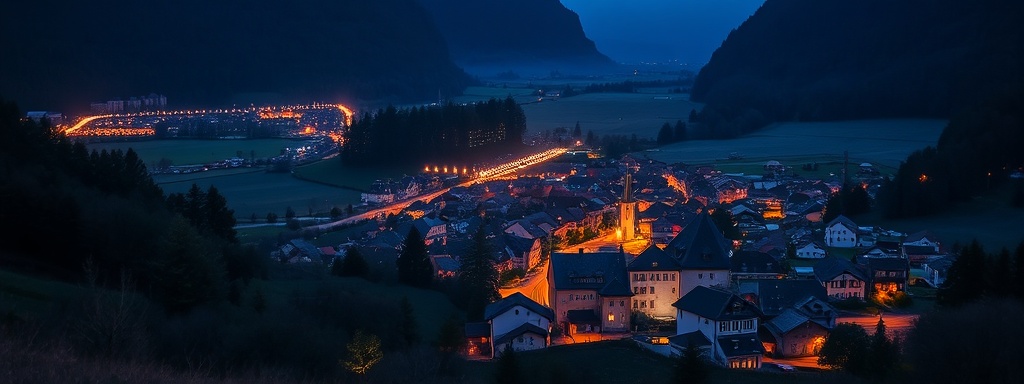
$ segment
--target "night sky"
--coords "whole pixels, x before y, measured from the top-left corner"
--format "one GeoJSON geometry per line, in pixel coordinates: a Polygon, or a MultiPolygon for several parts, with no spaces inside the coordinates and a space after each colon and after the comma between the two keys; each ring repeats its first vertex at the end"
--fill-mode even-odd
{"type": "Polygon", "coordinates": [[[765,0],[632,0],[627,2],[619,0],[560,0],[564,5],[578,14],[587,36],[594,40],[599,50],[618,62],[630,63],[677,60],[690,65],[699,67],[708,61],[711,55],[732,29],[736,28],[762,4],[765,0]]]}

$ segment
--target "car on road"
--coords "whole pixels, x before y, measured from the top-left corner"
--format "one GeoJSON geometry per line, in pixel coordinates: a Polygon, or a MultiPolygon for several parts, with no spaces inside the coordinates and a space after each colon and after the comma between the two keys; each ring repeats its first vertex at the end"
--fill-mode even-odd
{"type": "Polygon", "coordinates": [[[770,362],[762,363],[762,367],[771,370],[777,370],[785,372],[792,372],[796,370],[793,366],[786,364],[770,362]]]}

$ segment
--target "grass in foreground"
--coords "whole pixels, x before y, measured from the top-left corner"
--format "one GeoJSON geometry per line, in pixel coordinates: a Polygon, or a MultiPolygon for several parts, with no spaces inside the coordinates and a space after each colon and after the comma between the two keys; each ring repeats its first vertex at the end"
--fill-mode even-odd
{"type": "MultiPolygon", "coordinates": [[[[674,360],[642,349],[631,340],[620,340],[557,346],[538,351],[524,352],[518,355],[522,373],[530,372],[526,376],[539,383],[634,383],[655,384],[672,382],[674,360]]],[[[745,371],[714,368],[709,383],[819,383],[836,374],[827,372],[819,373],[777,373],[757,371],[745,371]]],[[[470,362],[467,366],[467,376],[476,378],[485,383],[494,381],[496,364],[492,362],[470,362]]]]}

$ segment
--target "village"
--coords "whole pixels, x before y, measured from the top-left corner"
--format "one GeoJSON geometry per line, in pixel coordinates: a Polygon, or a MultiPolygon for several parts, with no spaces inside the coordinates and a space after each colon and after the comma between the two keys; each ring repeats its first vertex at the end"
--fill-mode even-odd
{"type": "MultiPolygon", "coordinates": [[[[910,285],[934,288],[941,284],[952,259],[942,241],[926,231],[903,233],[856,223],[842,214],[823,222],[827,202],[846,182],[874,186],[881,177],[866,162],[847,174],[848,165],[832,180],[815,180],[793,177],[790,168],[777,161],[765,162],[763,176],[726,175],[710,166],[671,165],[628,155],[616,160],[596,159],[585,150],[568,152],[559,160],[520,170],[516,176],[451,189],[433,200],[413,203],[398,214],[352,226],[348,243],[319,247],[301,238],[290,241],[273,254],[283,263],[339,263],[350,249],[357,249],[374,270],[392,271],[407,235],[414,227],[426,246],[437,281],[456,278],[473,233],[484,226],[501,279],[501,299],[486,307],[484,321],[466,323],[464,354],[471,359],[498,358],[507,347],[521,352],[556,345],[629,338],[648,349],[671,357],[694,345],[713,363],[735,369],[759,369],[765,364],[784,367],[802,363],[812,368],[825,339],[838,322],[857,322],[870,329],[881,316],[897,321],[889,332],[905,331],[917,316],[900,310],[911,302],[910,285]]],[[[396,200],[391,188],[377,188],[383,194],[364,198],[379,205],[396,200]]],[[[418,190],[417,177],[392,184],[399,193],[418,190]]]]}

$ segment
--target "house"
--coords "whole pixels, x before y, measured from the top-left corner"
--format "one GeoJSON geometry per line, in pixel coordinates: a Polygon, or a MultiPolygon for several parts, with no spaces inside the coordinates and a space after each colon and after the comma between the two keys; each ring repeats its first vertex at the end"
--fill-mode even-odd
{"type": "Polygon", "coordinates": [[[734,253],[734,255],[730,258],[732,278],[737,280],[754,279],[780,279],[786,276],[787,271],[782,264],[772,256],[764,252],[748,250],[742,250],[734,253]]]}
{"type": "Polygon", "coordinates": [[[681,267],[675,259],[656,245],[651,245],[630,262],[627,268],[633,293],[632,300],[632,311],[642,313],[655,318],[675,319],[676,311],[671,305],[680,298],[679,292],[681,267]]]}
{"type": "Polygon", "coordinates": [[[528,271],[534,267],[539,263],[542,251],[541,240],[538,238],[525,238],[506,233],[503,237],[505,245],[504,252],[512,259],[512,268],[518,268],[524,271],[528,271]]]}
{"type": "Polygon", "coordinates": [[[872,286],[874,292],[885,292],[889,293],[905,291],[909,280],[909,272],[910,268],[908,259],[904,258],[880,257],[882,258],[870,257],[862,257],[857,260],[867,267],[871,278],[872,286]]]}
{"type": "Polygon", "coordinates": [[[796,249],[796,257],[803,259],[823,259],[827,254],[826,249],[817,242],[809,242],[797,248],[796,249]]]}
{"type": "Polygon", "coordinates": [[[932,287],[939,287],[944,283],[949,269],[955,259],[953,257],[945,256],[940,256],[928,260],[922,265],[926,276],[925,279],[932,287]]]}
{"type": "Polygon", "coordinates": [[[710,215],[705,211],[695,217],[664,249],[679,262],[681,270],[680,281],[680,298],[697,286],[729,286],[731,279],[730,271],[731,265],[729,260],[732,255],[731,242],[725,239],[711,219],[710,215]]]}
{"type": "Polygon", "coordinates": [[[467,356],[483,356],[488,357],[492,356],[491,337],[491,332],[490,325],[486,322],[474,322],[470,323],[466,323],[464,327],[464,335],[466,339],[465,352],[467,356]]]}
{"type": "Polygon", "coordinates": [[[827,291],[821,284],[814,280],[808,279],[761,279],[740,282],[737,291],[740,296],[756,305],[761,312],[767,317],[779,316],[786,308],[794,308],[799,303],[811,297],[824,301],[828,299],[827,291]]]}
{"type": "Polygon", "coordinates": [[[431,255],[430,260],[435,273],[435,277],[440,280],[454,278],[457,274],[460,268],[460,262],[449,255],[431,255]]]}
{"type": "Polygon", "coordinates": [[[799,357],[816,356],[828,335],[835,326],[837,315],[836,310],[825,301],[813,296],[809,296],[765,322],[762,328],[767,331],[763,333],[764,346],[767,353],[776,358],[783,357],[799,357]]]}
{"type": "Polygon", "coordinates": [[[902,241],[905,246],[916,246],[933,248],[934,253],[940,253],[940,243],[937,237],[933,234],[927,231],[920,231],[909,235],[902,241]]]}
{"type": "Polygon", "coordinates": [[[853,221],[842,215],[840,215],[827,224],[825,230],[825,244],[830,247],[843,248],[851,248],[856,247],[858,243],[857,239],[859,229],[853,221]]]}
{"type": "Polygon", "coordinates": [[[757,332],[759,319],[763,314],[753,304],[724,289],[697,286],[673,304],[677,311],[677,335],[689,334],[696,331],[701,333],[711,344],[709,357],[711,361],[730,368],[749,369],[756,369],[760,367],[763,347],[757,332]]]}
{"type": "Polygon", "coordinates": [[[830,255],[813,266],[814,275],[818,282],[824,286],[831,301],[832,300],[842,300],[850,298],[858,298],[862,300],[866,297],[866,288],[869,281],[866,272],[860,267],[845,259],[831,256],[830,255]]]}
{"type": "Polygon", "coordinates": [[[557,324],[568,337],[578,333],[627,332],[630,328],[630,313],[629,304],[633,295],[627,276],[625,255],[622,251],[585,253],[580,249],[578,253],[551,253],[548,271],[549,301],[554,311],[557,324]]]}
{"type": "Polygon", "coordinates": [[[491,357],[496,357],[509,347],[516,351],[522,351],[546,348],[550,343],[549,334],[551,323],[554,319],[554,313],[552,309],[541,305],[520,293],[516,292],[505,298],[490,304],[484,309],[484,319],[490,325],[491,357]]]}

